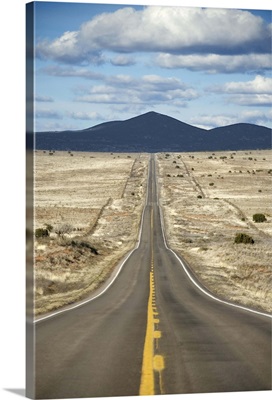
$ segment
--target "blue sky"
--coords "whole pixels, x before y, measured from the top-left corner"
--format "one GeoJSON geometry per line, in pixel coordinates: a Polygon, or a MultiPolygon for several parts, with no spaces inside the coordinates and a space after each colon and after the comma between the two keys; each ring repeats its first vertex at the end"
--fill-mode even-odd
{"type": "Polygon", "coordinates": [[[230,8],[159,6],[135,6],[128,0],[127,5],[108,4],[35,2],[35,131],[49,130],[82,129],[110,120],[124,120],[152,110],[168,115],[190,124],[208,129],[239,122],[247,122],[272,127],[271,29],[271,11],[230,8]]]}

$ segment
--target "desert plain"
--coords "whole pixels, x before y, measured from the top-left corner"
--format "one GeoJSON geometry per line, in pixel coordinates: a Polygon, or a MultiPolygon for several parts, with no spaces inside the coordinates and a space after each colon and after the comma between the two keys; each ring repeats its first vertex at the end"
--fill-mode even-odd
{"type": "MultiPolygon", "coordinates": [[[[167,242],[176,253],[185,259],[201,283],[220,298],[258,310],[272,312],[272,296],[271,291],[272,275],[271,258],[272,254],[271,163],[271,150],[258,150],[253,151],[208,152],[196,153],[159,153],[155,155],[156,165],[157,187],[167,242]],[[250,236],[255,243],[234,243],[235,235],[243,232],[250,236]],[[252,216],[256,213],[264,213],[266,221],[255,223],[252,216]]],[[[105,282],[128,252],[133,249],[138,239],[140,224],[146,199],[149,153],[121,153],[52,152],[39,150],[34,153],[34,315],[40,315],[86,298],[97,290],[105,282]]]]}

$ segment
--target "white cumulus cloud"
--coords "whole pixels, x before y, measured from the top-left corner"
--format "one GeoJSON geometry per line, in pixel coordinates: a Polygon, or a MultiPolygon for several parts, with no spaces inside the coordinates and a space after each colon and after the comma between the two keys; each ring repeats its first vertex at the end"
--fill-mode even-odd
{"type": "Polygon", "coordinates": [[[130,66],[136,64],[136,60],[135,62],[134,58],[126,56],[127,55],[117,55],[117,56],[110,59],[111,64],[115,66],[130,66]]]}
{"type": "Polygon", "coordinates": [[[58,119],[62,119],[62,114],[60,112],[50,109],[37,109],[35,112],[35,117],[38,118],[58,119]]]}
{"type": "Polygon", "coordinates": [[[231,55],[210,54],[198,55],[200,54],[184,55],[175,55],[167,53],[160,53],[155,59],[155,63],[161,67],[170,69],[181,68],[193,71],[204,71],[211,74],[220,73],[233,73],[237,72],[244,73],[249,73],[262,70],[262,71],[271,70],[272,60],[271,54],[253,54],[231,55]]]}
{"type": "Polygon", "coordinates": [[[229,82],[223,85],[221,88],[219,86],[219,91],[223,91],[224,93],[247,94],[263,94],[267,95],[272,94],[272,78],[267,77],[263,76],[257,75],[253,80],[245,82],[229,82]]]}
{"type": "Polygon", "coordinates": [[[199,93],[195,89],[176,78],[172,77],[163,77],[156,75],[145,75],[139,78],[132,77],[128,75],[118,75],[114,76],[105,76],[101,84],[93,85],[91,87],[81,86],[76,88],[76,101],[95,103],[116,104],[149,104],[150,106],[164,103],[185,106],[187,102],[199,98],[199,93]]]}
{"type": "MultiPolygon", "coordinates": [[[[131,7],[125,7],[111,13],[103,13],[82,24],[77,31],[65,32],[60,36],[51,41],[45,40],[39,41],[36,47],[36,55],[41,58],[54,60],[59,62],[72,63],[91,63],[98,64],[106,61],[103,52],[109,51],[121,54],[137,52],[157,52],[177,55],[182,54],[215,54],[228,55],[258,53],[271,53],[271,27],[260,18],[245,10],[189,8],[181,7],[161,7],[151,6],[138,11],[131,7]]],[[[116,58],[114,62],[118,64],[129,62],[124,58],[116,58]]]]}
{"type": "Polygon", "coordinates": [[[206,90],[216,93],[225,95],[225,99],[227,102],[237,104],[243,106],[255,106],[272,107],[272,78],[267,77],[258,75],[251,81],[237,82],[228,82],[222,85],[218,85],[210,87],[206,90]]]}
{"type": "Polygon", "coordinates": [[[98,112],[94,111],[87,112],[77,111],[71,111],[73,112],[68,112],[68,116],[73,119],[78,120],[98,120],[102,118],[102,117],[98,112]]]}
{"type": "Polygon", "coordinates": [[[48,96],[36,95],[35,97],[35,101],[38,102],[54,102],[54,99],[52,97],[48,96]]]}
{"type": "Polygon", "coordinates": [[[218,127],[230,125],[238,123],[250,123],[263,126],[269,126],[271,122],[272,114],[272,110],[265,112],[257,110],[247,110],[237,114],[208,114],[210,115],[203,114],[190,119],[190,123],[201,128],[206,129],[212,129],[218,127]]]}

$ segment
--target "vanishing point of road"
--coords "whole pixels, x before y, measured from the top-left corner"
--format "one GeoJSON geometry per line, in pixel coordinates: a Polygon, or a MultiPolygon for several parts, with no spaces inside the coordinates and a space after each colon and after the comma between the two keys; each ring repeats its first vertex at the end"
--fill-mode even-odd
{"type": "Polygon", "coordinates": [[[155,157],[150,156],[146,204],[143,215],[138,245],[122,266],[117,277],[101,295],[72,309],[38,319],[35,324],[35,398],[69,398],[195,393],[271,390],[271,317],[267,315],[232,306],[216,300],[203,289],[190,271],[167,245],[161,220],[158,202],[155,171],[155,157]]]}

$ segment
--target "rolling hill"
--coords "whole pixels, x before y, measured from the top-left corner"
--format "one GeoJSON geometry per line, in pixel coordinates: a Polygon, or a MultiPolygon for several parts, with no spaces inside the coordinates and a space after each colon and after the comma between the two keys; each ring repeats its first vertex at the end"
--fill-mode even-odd
{"type": "Polygon", "coordinates": [[[168,116],[154,112],[150,112],[124,121],[113,121],[100,124],[83,130],[73,131],[49,132],[37,132],[35,136],[35,148],[38,150],[47,150],[113,152],[147,152],[151,153],[160,152],[204,151],[229,150],[240,150],[271,149],[271,129],[266,127],[243,123],[207,130],[190,125],[168,116]]]}

